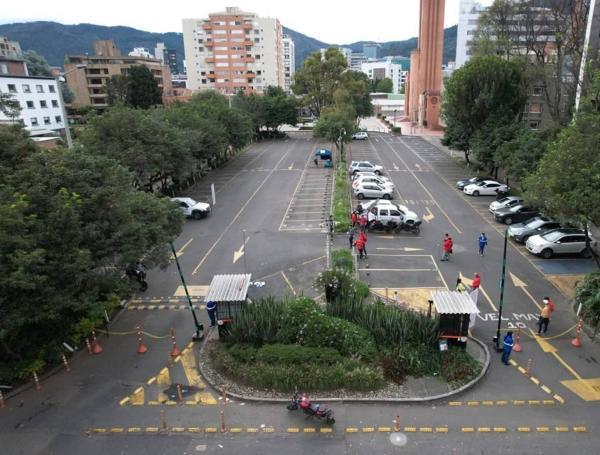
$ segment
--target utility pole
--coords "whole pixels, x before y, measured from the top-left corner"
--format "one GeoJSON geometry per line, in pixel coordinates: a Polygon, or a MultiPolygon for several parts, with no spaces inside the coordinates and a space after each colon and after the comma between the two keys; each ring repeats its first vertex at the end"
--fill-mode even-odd
{"type": "Polygon", "coordinates": [[[503,260],[501,276],[500,287],[500,297],[498,309],[498,320],[497,331],[495,339],[496,351],[501,351],[500,342],[500,335],[502,316],[505,282],[506,267],[507,257],[508,231],[508,226],[504,232],[504,239],[503,260]]]}
{"type": "Polygon", "coordinates": [[[195,328],[195,332],[192,338],[195,342],[203,339],[203,325],[199,323],[190,297],[185,280],[181,270],[176,251],[172,242],[170,242],[171,249],[174,257],[180,278],[185,291],[189,307],[193,317],[195,328]]]}

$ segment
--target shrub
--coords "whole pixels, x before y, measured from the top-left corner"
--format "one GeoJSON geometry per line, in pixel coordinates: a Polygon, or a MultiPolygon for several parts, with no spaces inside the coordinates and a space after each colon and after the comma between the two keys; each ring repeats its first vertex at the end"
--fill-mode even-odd
{"type": "Polygon", "coordinates": [[[278,332],[280,328],[281,318],[285,305],[270,298],[259,300],[255,303],[251,303],[244,305],[240,313],[235,318],[230,330],[230,339],[235,342],[244,342],[256,344],[268,343],[275,341],[278,332]]]}
{"type": "Polygon", "coordinates": [[[349,273],[353,271],[353,260],[351,251],[347,249],[336,249],[331,251],[331,264],[333,269],[340,269],[349,273]]]}
{"type": "Polygon", "coordinates": [[[347,271],[343,270],[328,270],[320,273],[315,281],[315,285],[320,288],[325,292],[326,300],[328,301],[333,299],[340,295],[345,295],[354,291],[353,285],[355,281],[347,271]]]}
{"type": "Polygon", "coordinates": [[[437,352],[440,357],[440,366],[441,374],[444,379],[455,387],[464,384],[473,379],[480,373],[482,366],[470,355],[462,348],[451,347],[447,352],[437,352]]]}
{"type": "Polygon", "coordinates": [[[400,128],[402,127],[394,126],[392,128],[392,132],[394,133],[401,134],[402,129],[400,128]]]}
{"type": "Polygon", "coordinates": [[[595,272],[593,273],[587,274],[583,280],[577,284],[575,292],[575,300],[576,310],[580,303],[581,305],[581,312],[580,314],[585,321],[589,324],[596,327],[600,322],[600,272],[595,272]]]}
{"type": "Polygon", "coordinates": [[[347,232],[350,227],[350,215],[351,211],[349,194],[350,188],[347,171],[343,163],[338,162],[335,169],[334,186],[333,209],[334,228],[336,232],[347,232]]]}

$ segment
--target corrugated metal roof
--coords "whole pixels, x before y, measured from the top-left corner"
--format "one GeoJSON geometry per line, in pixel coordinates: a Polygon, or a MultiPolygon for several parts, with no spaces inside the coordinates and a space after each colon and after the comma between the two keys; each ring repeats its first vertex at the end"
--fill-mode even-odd
{"type": "Polygon", "coordinates": [[[209,290],[205,298],[205,301],[225,302],[240,301],[244,301],[246,298],[248,289],[250,284],[251,274],[226,274],[222,275],[214,275],[209,290]]]}
{"type": "Polygon", "coordinates": [[[438,314],[476,314],[480,312],[471,298],[468,293],[455,291],[432,291],[432,297],[436,310],[438,314]]]}

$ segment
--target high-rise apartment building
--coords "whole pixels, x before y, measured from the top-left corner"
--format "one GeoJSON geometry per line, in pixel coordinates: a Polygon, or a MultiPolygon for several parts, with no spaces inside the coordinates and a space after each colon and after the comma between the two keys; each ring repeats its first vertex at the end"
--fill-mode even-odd
{"type": "Polygon", "coordinates": [[[163,64],[169,66],[172,75],[180,74],[179,65],[177,59],[177,53],[175,49],[166,48],[164,43],[157,43],[155,48],[154,53],[155,58],[161,60],[163,64]]]}
{"type": "Polygon", "coordinates": [[[291,93],[291,86],[293,82],[293,78],[295,71],[295,46],[293,41],[288,35],[283,35],[282,44],[283,42],[283,54],[284,76],[284,89],[286,93],[291,93]]]}
{"type": "Polygon", "coordinates": [[[377,43],[364,43],[363,46],[363,53],[367,59],[377,59],[380,57],[381,45],[377,43]]]}
{"type": "Polygon", "coordinates": [[[235,7],[228,7],[225,11],[209,14],[208,19],[183,19],[184,46],[189,88],[193,90],[212,89],[231,94],[241,90],[245,92],[262,92],[269,86],[284,87],[284,63],[282,27],[278,19],[260,17],[253,13],[245,12],[235,7]]]}
{"type": "Polygon", "coordinates": [[[391,79],[393,83],[393,89],[392,93],[399,94],[405,82],[407,72],[402,70],[402,65],[396,61],[392,57],[380,59],[361,63],[361,71],[366,74],[371,81],[376,82],[386,78],[391,79]]]}
{"type": "Polygon", "coordinates": [[[455,68],[459,68],[471,58],[471,44],[477,28],[479,16],[488,8],[483,6],[474,0],[460,0],[459,7],[459,17],[457,31],[456,55],[455,68]]]}

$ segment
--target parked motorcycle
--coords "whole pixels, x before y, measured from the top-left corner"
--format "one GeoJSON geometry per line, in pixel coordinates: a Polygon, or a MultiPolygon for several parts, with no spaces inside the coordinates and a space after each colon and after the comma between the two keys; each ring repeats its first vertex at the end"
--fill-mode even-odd
{"type": "Polygon", "coordinates": [[[330,408],[322,407],[318,404],[312,404],[308,396],[306,394],[301,395],[296,391],[293,396],[291,402],[287,406],[288,411],[294,411],[300,409],[309,417],[316,417],[319,419],[323,419],[329,424],[335,424],[334,412],[330,408]]]}
{"type": "Polygon", "coordinates": [[[125,272],[129,279],[134,280],[138,282],[140,286],[140,291],[143,292],[147,290],[148,286],[146,279],[146,273],[145,269],[142,264],[139,262],[127,268],[125,272]]]}
{"type": "Polygon", "coordinates": [[[417,221],[408,223],[397,223],[393,221],[388,221],[387,223],[383,223],[379,220],[375,220],[370,223],[368,227],[370,231],[371,230],[389,232],[398,233],[404,230],[404,231],[411,232],[417,236],[420,232],[420,227],[422,223],[421,221],[417,221]]]}

